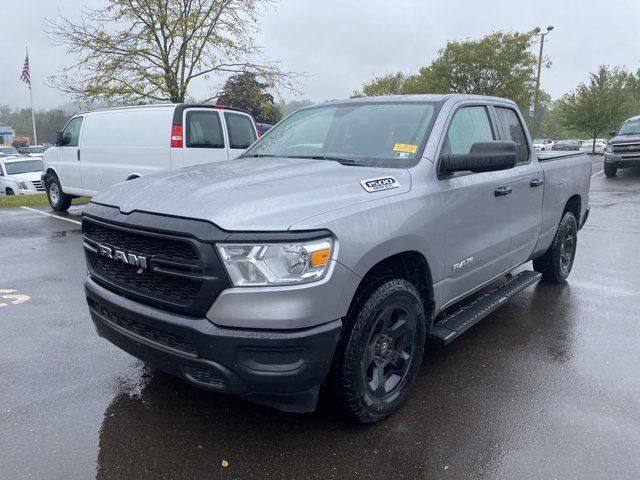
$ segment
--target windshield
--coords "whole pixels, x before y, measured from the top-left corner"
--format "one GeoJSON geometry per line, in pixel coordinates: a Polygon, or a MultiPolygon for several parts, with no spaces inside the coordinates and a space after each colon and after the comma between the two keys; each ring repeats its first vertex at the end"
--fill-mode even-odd
{"type": "Polygon", "coordinates": [[[29,160],[31,161],[9,162],[5,162],[5,167],[8,175],[13,175],[25,173],[30,172],[37,172],[43,170],[43,162],[40,160],[29,160]]]}
{"type": "Polygon", "coordinates": [[[533,142],[535,144],[544,144],[545,142],[545,140],[543,139],[534,139],[533,142]]]}
{"type": "Polygon", "coordinates": [[[440,103],[434,102],[397,102],[361,103],[357,102],[308,108],[298,111],[281,122],[271,129],[253,146],[246,151],[243,157],[255,157],[270,156],[335,160],[350,164],[373,166],[398,167],[406,168],[416,163],[421,152],[421,147],[428,135],[440,103]]]}
{"type": "Polygon", "coordinates": [[[1,153],[10,154],[18,154],[18,150],[16,148],[12,147],[0,147],[0,151],[1,153]]]}
{"type": "Polygon", "coordinates": [[[633,121],[625,122],[622,126],[618,135],[627,135],[640,134],[640,120],[635,120],[633,121]]]}

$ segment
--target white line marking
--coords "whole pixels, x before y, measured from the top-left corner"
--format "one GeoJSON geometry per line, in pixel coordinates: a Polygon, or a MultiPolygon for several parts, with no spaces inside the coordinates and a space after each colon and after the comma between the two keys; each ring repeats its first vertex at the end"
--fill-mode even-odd
{"type": "Polygon", "coordinates": [[[593,178],[598,175],[604,171],[604,169],[592,175],[591,178],[593,178]]]}
{"type": "Polygon", "coordinates": [[[81,226],[81,222],[76,220],[71,219],[55,215],[35,209],[30,207],[24,206],[21,207],[21,208],[34,212],[50,217],[70,222],[81,226]]]}

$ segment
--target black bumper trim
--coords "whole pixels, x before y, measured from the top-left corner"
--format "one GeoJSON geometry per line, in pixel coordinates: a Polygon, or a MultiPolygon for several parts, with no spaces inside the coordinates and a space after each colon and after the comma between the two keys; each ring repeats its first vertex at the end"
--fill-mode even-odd
{"type": "Polygon", "coordinates": [[[287,411],[305,412],[314,410],[319,388],[329,371],[342,326],[341,320],[336,320],[307,329],[293,330],[255,330],[218,327],[205,318],[193,318],[157,309],[122,297],[101,286],[88,277],[85,283],[85,291],[89,302],[91,315],[98,334],[123,350],[161,370],[179,377],[188,383],[209,390],[240,395],[250,400],[287,411]],[[189,340],[197,346],[197,356],[188,355],[135,334],[108,321],[95,308],[91,308],[91,301],[126,318],[130,321],[189,340]]]}

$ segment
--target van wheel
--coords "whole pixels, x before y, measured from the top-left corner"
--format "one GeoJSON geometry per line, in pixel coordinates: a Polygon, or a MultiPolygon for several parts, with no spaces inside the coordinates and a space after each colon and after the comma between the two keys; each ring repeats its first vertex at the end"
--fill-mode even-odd
{"type": "Polygon", "coordinates": [[[71,205],[72,197],[63,192],[58,177],[55,175],[49,175],[46,180],[47,194],[49,204],[54,211],[67,211],[71,205]]]}
{"type": "Polygon", "coordinates": [[[544,280],[555,283],[561,283],[565,281],[570,274],[574,260],[577,246],[577,221],[573,213],[566,212],[561,221],[552,244],[545,254],[538,258],[533,260],[533,264],[534,270],[541,273],[544,280]]]}
{"type": "Polygon", "coordinates": [[[7,196],[11,195],[15,195],[15,193],[12,189],[8,188],[7,188],[5,192],[7,196]]]}
{"type": "Polygon", "coordinates": [[[347,412],[362,423],[373,423],[388,417],[399,409],[405,400],[416,377],[424,353],[426,319],[420,295],[414,285],[403,279],[395,278],[373,287],[358,300],[347,316],[343,333],[336,355],[332,376],[333,384],[340,403],[347,412]]]}
{"type": "Polygon", "coordinates": [[[617,172],[617,166],[614,164],[609,164],[605,163],[604,166],[604,172],[607,177],[612,177],[616,176],[617,172]]]}

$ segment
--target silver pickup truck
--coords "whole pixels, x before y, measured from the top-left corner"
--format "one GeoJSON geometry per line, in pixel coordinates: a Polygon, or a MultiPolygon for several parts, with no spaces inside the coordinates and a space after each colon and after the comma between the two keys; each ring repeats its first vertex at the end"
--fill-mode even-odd
{"type": "Polygon", "coordinates": [[[287,411],[313,411],[321,385],[333,392],[338,404],[362,423],[379,421],[397,410],[406,398],[420,366],[425,345],[446,345],[524,288],[540,280],[564,282],[574,262],[578,231],[587,219],[591,163],[584,154],[536,156],[520,112],[513,102],[498,98],[462,95],[418,95],[347,100],[302,109],[280,122],[236,160],[158,174],[119,184],[94,197],[83,213],[83,235],[88,271],[85,287],[90,311],[99,335],[143,361],[201,388],[233,394],[287,411]],[[533,260],[533,271],[515,268],[533,260]]]}

